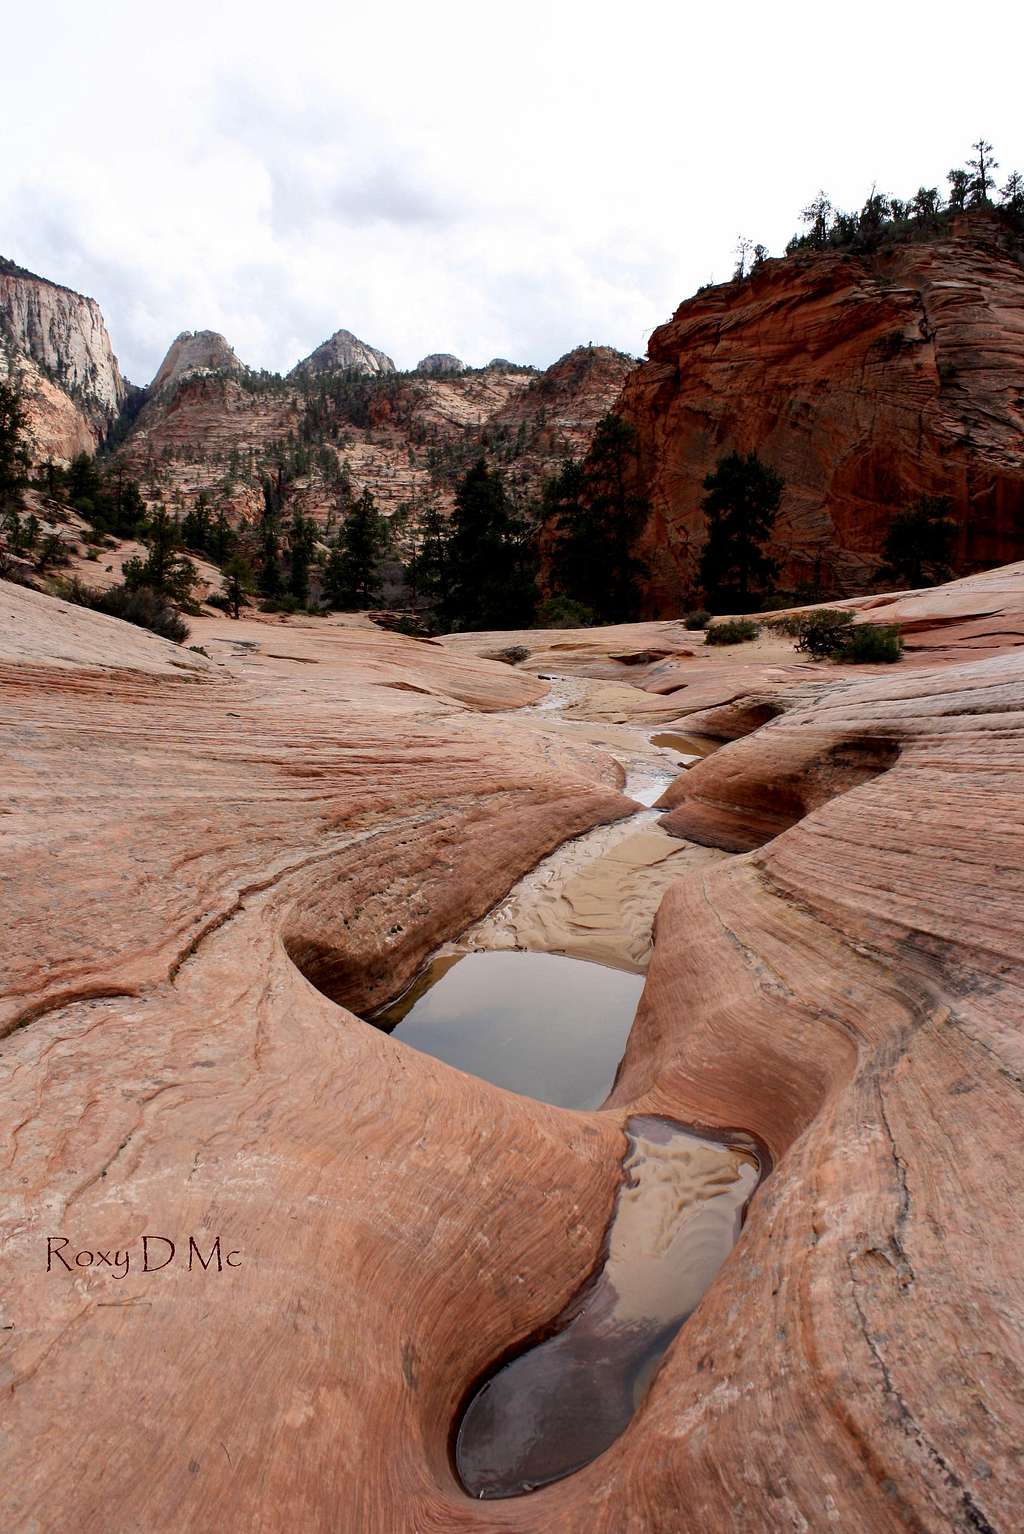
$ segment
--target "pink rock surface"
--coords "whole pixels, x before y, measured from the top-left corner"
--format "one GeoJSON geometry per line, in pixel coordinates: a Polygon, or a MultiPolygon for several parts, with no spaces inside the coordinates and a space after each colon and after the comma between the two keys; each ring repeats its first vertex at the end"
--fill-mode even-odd
{"type": "Polygon", "coordinates": [[[1014,654],[868,676],[831,673],[781,693],[781,716],[690,770],[668,819],[703,813],[704,832],[762,848],[694,870],[665,896],[648,983],[613,1097],[601,1112],[570,1113],[498,1091],[376,1032],[309,982],[360,1008],[389,992],[559,840],[627,810],[604,753],[489,712],[535,700],[541,688],[511,668],[367,628],[211,623],[200,637],[224,662],[187,654],[116,622],[0,586],[8,617],[0,660],[0,724],[4,739],[5,1038],[0,1046],[2,1503],[4,1528],[298,1529],[380,1534],[552,1529],[602,1534],[838,1528],[860,1531],[1012,1529],[1019,1520],[1024,1403],[1016,1175],[1019,1140],[1024,659],[1014,654]],[[627,1115],[639,1111],[757,1132],[776,1158],[736,1250],[668,1355],[633,1423],[605,1456],[567,1480],[519,1500],[481,1504],[462,1494],[449,1466],[448,1432],[463,1391],[502,1350],[554,1316],[595,1264],[617,1184],[627,1115]],[[159,1273],[45,1272],[47,1235],[67,1236],[71,1251],[138,1249],[143,1232],[176,1240],[176,1260],[159,1273]],[[759,801],[785,783],[799,802],[786,826],[758,824],[759,801]],[[207,1253],[217,1234],[239,1267],[187,1270],[188,1235],[207,1253]],[[863,759],[886,748],[875,775],[837,772],[835,750],[863,759]]]}

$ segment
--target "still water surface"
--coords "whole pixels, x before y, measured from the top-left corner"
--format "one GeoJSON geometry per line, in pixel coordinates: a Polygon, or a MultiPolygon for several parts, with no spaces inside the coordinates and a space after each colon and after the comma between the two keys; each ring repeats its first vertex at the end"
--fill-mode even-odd
{"type": "Polygon", "coordinates": [[[566,1108],[591,1109],[602,1103],[611,1089],[644,984],[643,976],[572,958],[544,953],[501,951],[442,956],[434,960],[413,987],[391,1005],[371,1016],[369,1021],[405,1043],[506,1089],[566,1108]]]}
{"type": "Polygon", "coordinates": [[[607,1236],[607,1254],[599,1271],[542,1337],[527,1344],[472,1392],[456,1427],[455,1462],[462,1484],[474,1498],[499,1498],[520,1495],[573,1473],[605,1451],[623,1431],[644,1398],[666,1350],[711,1283],[739,1234],[745,1206],[762,1171],[751,1143],[724,1145],[664,1119],[638,1116],[627,1123],[630,1146],[621,1189],[607,1236]]]}

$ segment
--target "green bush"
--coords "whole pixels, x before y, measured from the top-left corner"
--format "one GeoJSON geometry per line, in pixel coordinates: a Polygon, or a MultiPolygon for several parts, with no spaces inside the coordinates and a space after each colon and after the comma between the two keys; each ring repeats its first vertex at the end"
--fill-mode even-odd
{"type": "Polygon", "coordinates": [[[115,586],[103,591],[85,586],[81,581],[75,579],[61,583],[60,594],[64,599],[81,606],[113,616],[147,629],[180,645],[188,637],[190,630],[180,614],[166,596],[144,586],[130,588],[124,585],[115,586]]]}
{"type": "Polygon", "coordinates": [[[686,615],[683,620],[685,629],[693,631],[706,629],[711,619],[711,614],[705,610],[697,610],[686,615]]]}
{"type": "Polygon", "coordinates": [[[790,637],[801,637],[808,618],[807,614],[788,614],[764,619],[763,626],[776,633],[784,634],[790,637]]]}
{"type": "Polygon", "coordinates": [[[537,609],[533,627],[542,628],[576,628],[593,626],[595,619],[594,611],[584,604],[563,595],[557,595],[545,599],[537,609]]]}
{"type": "Polygon", "coordinates": [[[512,665],[521,663],[529,658],[530,652],[527,647],[520,645],[516,645],[507,648],[499,652],[499,657],[512,665]]]}
{"type": "Polygon", "coordinates": [[[797,649],[820,661],[828,659],[853,663],[891,663],[899,660],[902,653],[902,640],[896,626],[871,624],[855,625],[853,612],[826,608],[798,616],[799,623],[797,649]]]}
{"type": "Polygon", "coordinates": [[[747,619],[736,619],[716,622],[707,629],[705,637],[705,644],[730,645],[755,640],[761,631],[757,623],[747,619]]]}
{"type": "Polygon", "coordinates": [[[853,628],[849,635],[848,641],[838,658],[842,661],[854,663],[892,663],[900,660],[903,649],[903,643],[898,629],[891,625],[864,624],[853,628]]]}
{"type": "Polygon", "coordinates": [[[266,598],[259,603],[259,611],[266,613],[277,613],[290,615],[309,610],[306,603],[290,593],[284,593],[278,596],[266,598]]]}
{"type": "MultiPolygon", "coordinates": [[[[853,613],[846,610],[823,608],[803,615],[796,615],[797,628],[786,631],[798,634],[797,650],[810,655],[815,659],[837,658],[845,648],[853,621],[853,613]]],[[[780,620],[780,625],[786,620],[780,620]]]]}

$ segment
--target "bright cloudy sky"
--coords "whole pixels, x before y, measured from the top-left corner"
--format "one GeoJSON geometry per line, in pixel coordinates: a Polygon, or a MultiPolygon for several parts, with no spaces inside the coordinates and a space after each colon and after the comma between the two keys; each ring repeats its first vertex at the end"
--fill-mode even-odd
{"type": "Polygon", "coordinates": [[[977,37],[960,5],[866,0],[854,7],[786,0],[703,4],[568,0],[462,3],[183,0],[159,8],[130,0],[61,0],[9,9],[0,64],[0,254],[99,299],[126,376],[148,383],[173,335],[188,327],[221,330],[249,365],[284,370],[341,326],[410,366],[428,351],[451,351],[477,366],[498,355],[542,365],[590,339],[642,354],[649,331],[701,282],[728,276],[740,232],[780,253],[805,203],[823,186],[840,205],[858,206],[872,183],[905,196],[963,161],[980,132],[995,143],[1003,172],[1024,163],[1024,126],[1019,115],[1022,24],[1017,6],[986,7],[977,37]]]}

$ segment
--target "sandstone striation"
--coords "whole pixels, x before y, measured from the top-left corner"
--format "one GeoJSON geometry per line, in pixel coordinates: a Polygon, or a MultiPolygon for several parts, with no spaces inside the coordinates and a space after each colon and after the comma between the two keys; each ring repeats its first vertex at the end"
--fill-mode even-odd
{"type": "MultiPolygon", "coordinates": [[[[621,766],[596,741],[543,725],[547,683],[461,648],[346,623],[196,621],[200,656],[98,615],[0,583],[5,943],[0,1052],[0,1376],[6,1405],[0,1459],[3,1527],[294,1529],[389,1534],[555,1530],[588,1534],[841,1528],[862,1533],[1013,1529],[1019,1518],[1024,1407],[1015,1156],[1020,1136],[1024,662],[1019,650],[849,674],[835,667],[779,679],[777,715],[686,771],[659,829],[703,838],[662,900],[646,988],[612,1097],[600,1111],[570,1112],[507,1093],[411,1050],[353,1015],[399,990],[433,951],[502,901],[514,882],[567,839],[629,814],[621,766]],[[595,1463],[531,1495],[482,1505],[462,1492],[450,1462],[449,1430],[467,1390],[499,1355],[556,1316],[598,1261],[621,1173],[627,1121],[638,1113],[759,1135],[775,1159],[735,1249],[666,1357],[628,1429],[595,1463]],[[176,1259],[156,1273],[141,1271],[143,1234],[174,1240],[176,1259]],[[206,1258],[217,1236],[239,1266],[188,1267],[189,1235],[206,1258]],[[48,1235],[90,1260],[46,1272],[48,1235]],[[134,1259],[119,1280],[94,1255],[123,1249],[134,1259]]],[[[1000,575],[1001,608],[1024,608],[1024,574],[1000,575]]],[[[972,599],[960,589],[915,597],[917,614],[972,599]]],[[[702,675],[700,655],[672,661],[702,675]]]]}
{"type": "Polygon", "coordinates": [[[807,582],[848,592],[871,584],[889,520],[923,494],[950,496],[957,527],[955,570],[966,574],[1024,554],[1020,519],[1024,498],[1024,261],[1010,239],[983,213],[976,213],[929,241],[883,247],[873,254],[805,253],[766,262],[747,279],[709,288],[682,304],[671,321],[652,333],[646,363],[627,378],[618,409],[639,431],[642,487],[651,500],[651,516],[643,542],[652,570],[648,593],[651,612],[671,613],[696,587],[697,560],[703,540],[702,481],[726,453],[756,451],[784,477],[785,488],[773,544],[784,588],[807,582]]]}
{"type": "Polygon", "coordinates": [[[261,477],[286,459],[289,439],[296,436],[313,447],[318,461],[306,471],[284,476],[282,488],[286,510],[299,509],[329,534],[336,528],[339,496],[337,474],[345,469],[355,493],[369,488],[387,516],[404,507],[414,522],[427,504],[450,507],[455,482],[476,453],[488,447],[506,463],[519,494],[533,495],[568,455],[585,453],[597,421],[614,401],[629,361],[607,348],[583,348],[539,375],[510,364],[476,372],[396,375],[391,365],[376,372],[344,361],[344,346],[307,372],[303,363],[285,381],[270,381],[235,370],[197,368],[179,375],[174,387],[151,396],[118,452],[119,461],[140,481],[147,501],[186,504],[202,489],[236,518],[257,514],[262,504],[261,477]],[[309,389],[316,378],[354,370],[368,375],[336,396],[309,389]]]}

